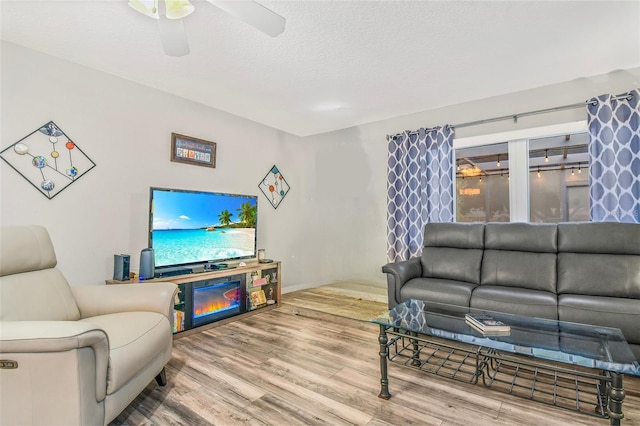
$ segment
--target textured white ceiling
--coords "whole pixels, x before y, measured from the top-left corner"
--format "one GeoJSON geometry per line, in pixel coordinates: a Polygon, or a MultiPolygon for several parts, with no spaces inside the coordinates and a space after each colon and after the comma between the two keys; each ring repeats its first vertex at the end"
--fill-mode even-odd
{"type": "Polygon", "coordinates": [[[315,134],[473,100],[640,66],[640,1],[563,1],[509,2],[485,1],[264,1],[260,2],[287,19],[285,32],[273,39],[205,2],[193,1],[197,11],[183,20],[192,53],[182,58],[164,56],[155,21],[129,8],[125,0],[99,1],[0,1],[1,39],[137,82],[301,136],[315,134]]]}

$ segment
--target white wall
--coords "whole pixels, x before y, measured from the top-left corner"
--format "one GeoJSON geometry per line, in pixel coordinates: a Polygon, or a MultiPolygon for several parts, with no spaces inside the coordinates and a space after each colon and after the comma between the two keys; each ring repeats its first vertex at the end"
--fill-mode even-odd
{"type": "Polygon", "coordinates": [[[291,235],[291,224],[304,220],[303,195],[304,168],[299,167],[300,153],[303,149],[298,138],[263,125],[102,73],[4,42],[1,51],[1,150],[12,144],[51,120],[58,124],[97,165],[50,201],[1,160],[0,168],[0,221],[2,225],[40,223],[48,228],[58,257],[58,265],[72,285],[100,284],[113,275],[113,254],[130,253],[133,269],[138,267],[140,250],[147,245],[149,186],[155,186],[259,195],[258,241],[269,257],[283,260],[283,285],[303,284],[308,275],[306,265],[297,262],[307,250],[308,240],[291,235]],[[217,142],[217,165],[215,169],[170,162],[170,137],[173,132],[217,142]],[[293,190],[275,211],[256,186],[275,163],[279,166],[293,190]]]}
{"type": "MultiPolygon", "coordinates": [[[[348,279],[381,285],[385,281],[380,269],[386,261],[386,188],[387,134],[437,125],[459,123],[575,103],[605,93],[617,94],[640,86],[640,68],[500,96],[396,118],[311,137],[301,138],[210,108],[102,73],[4,42],[1,51],[1,146],[2,150],[45,123],[53,119],[98,165],[52,201],[40,194],[2,161],[0,165],[0,225],[39,223],[49,228],[58,255],[59,267],[73,285],[98,284],[113,274],[113,253],[129,253],[136,268],[140,250],[146,246],[149,186],[161,186],[259,195],[259,245],[267,250],[267,257],[283,260],[284,291],[348,279]],[[213,169],[169,162],[171,131],[218,142],[218,165],[213,169]],[[277,210],[273,210],[256,186],[272,165],[277,163],[292,189],[277,210]]],[[[585,110],[574,110],[519,119],[517,125],[510,121],[458,129],[455,136],[462,137],[585,119],[585,110]]]]}
{"type": "MultiPolygon", "coordinates": [[[[324,239],[326,244],[321,263],[325,269],[329,264],[342,279],[355,279],[383,285],[384,278],[380,268],[386,261],[386,192],[387,134],[447,124],[456,124],[578,103],[605,93],[618,94],[640,87],[640,67],[521,92],[494,97],[363,125],[348,129],[307,138],[305,142],[311,152],[305,154],[313,158],[314,168],[308,171],[314,175],[306,177],[311,182],[315,182],[314,198],[310,200],[313,215],[322,226],[316,233],[317,241],[324,239]]],[[[586,109],[581,108],[554,113],[520,118],[515,125],[512,120],[456,129],[456,137],[465,137],[577,121],[586,120],[586,109]]]]}

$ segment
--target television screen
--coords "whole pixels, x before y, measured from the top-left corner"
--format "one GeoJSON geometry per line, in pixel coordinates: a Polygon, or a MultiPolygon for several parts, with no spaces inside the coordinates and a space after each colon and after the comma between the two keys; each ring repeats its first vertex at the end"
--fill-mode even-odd
{"type": "Polygon", "coordinates": [[[149,244],[154,251],[156,268],[212,263],[256,257],[257,196],[183,190],[151,187],[150,192],[149,244]]]}

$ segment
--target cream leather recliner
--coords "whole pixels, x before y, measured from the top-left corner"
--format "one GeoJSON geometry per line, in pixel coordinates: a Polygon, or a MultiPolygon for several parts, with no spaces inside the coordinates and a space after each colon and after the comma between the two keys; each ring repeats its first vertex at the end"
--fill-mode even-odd
{"type": "Polygon", "coordinates": [[[166,382],[164,366],[171,358],[173,305],[177,285],[170,283],[149,283],[141,284],[70,286],[56,266],[56,257],[48,232],[41,226],[0,227],[0,425],[32,424],[51,425],[106,425],[119,415],[154,378],[163,386],[166,382]]]}

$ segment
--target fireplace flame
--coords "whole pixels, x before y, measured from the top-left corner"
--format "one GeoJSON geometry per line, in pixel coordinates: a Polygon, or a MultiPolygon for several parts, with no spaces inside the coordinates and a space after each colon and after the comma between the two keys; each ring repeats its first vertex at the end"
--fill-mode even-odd
{"type": "Polygon", "coordinates": [[[240,305],[240,288],[239,283],[232,283],[229,285],[218,285],[196,288],[193,295],[193,318],[195,319],[217,314],[225,311],[229,311],[235,309],[239,309],[240,305]],[[229,288],[230,285],[234,287],[229,288]]]}
{"type": "Polygon", "coordinates": [[[194,307],[194,313],[196,317],[198,317],[214,313],[218,311],[226,309],[232,307],[231,301],[227,300],[208,300],[201,303],[194,307]]]}

